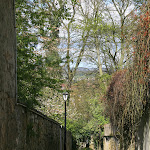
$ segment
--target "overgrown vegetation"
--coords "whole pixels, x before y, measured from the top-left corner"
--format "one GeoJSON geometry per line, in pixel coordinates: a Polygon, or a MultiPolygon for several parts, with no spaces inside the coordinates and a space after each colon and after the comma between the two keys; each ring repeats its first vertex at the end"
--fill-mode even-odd
{"type": "Polygon", "coordinates": [[[30,107],[36,106],[36,105],[40,104],[37,99],[43,95],[42,89],[45,87],[48,87],[54,90],[59,89],[61,81],[61,78],[58,78],[54,73],[61,75],[61,70],[59,64],[62,63],[58,53],[54,47],[54,45],[56,46],[58,34],[57,28],[61,25],[58,20],[63,16],[63,10],[61,10],[62,14],[58,11],[55,15],[56,19],[55,17],[50,15],[56,12],[53,10],[48,11],[44,2],[39,4],[37,0],[32,1],[26,0],[15,0],[16,12],[16,20],[17,42],[17,73],[18,101],[30,107]]]}
{"type": "Polygon", "coordinates": [[[99,82],[100,82],[99,78],[92,79],[86,80],[86,79],[78,81],[72,85],[72,90],[70,102],[68,108],[68,121],[67,128],[71,130],[73,134],[76,138],[78,142],[86,142],[90,143],[91,139],[91,137],[94,142],[95,146],[95,149],[99,147],[101,143],[101,139],[104,134],[104,124],[107,124],[109,121],[104,112],[104,104],[102,98],[103,93],[102,92],[102,87],[99,82]]]}
{"type": "Polygon", "coordinates": [[[37,0],[16,0],[16,16],[17,46],[18,52],[17,65],[18,101],[25,104],[29,107],[35,107],[50,117],[64,125],[64,112],[62,95],[62,91],[61,87],[70,92],[70,97],[67,108],[67,127],[72,133],[78,142],[89,140],[93,137],[95,143],[95,147],[99,145],[100,140],[103,135],[103,128],[104,124],[110,121],[105,115],[103,97],[106,94],[107,113],[109,114],[110,120],[118,129],[118,133],[121,139],[121,148],[126,149],[135,139],[135,134],[139,122],[149,98],[148,92],[150,58],[149,45],[149,26],[150,22],[149,17],[149,12],[144,5],[135,12],[135,5],[140,6],[143,1],[130,0],[122,1],[114,0],[110,1],[96,0],[83,0],[83,2],[76,0],[45,0],[41,1],[37,0]],[[89,63],[97,69],[97,73],[90,72],[90,75],[80,76],[81,72],[78,72],[78,68],[82,63],[85,64],[89,63]],[[111,78],[111,73],[114,73],[107,94],[106,93],[107,87],[111,78]],[[112,12],[112,8],[116,15],[117,20],[112,12]],[[62,84],[62,78],[64,81],[62,84]]]}
{"type": "Polygon", "coordinates": [[[121,144],[121,149],[127,149],[129,145],[135,142],[136,133],[140,120],[141,117],[145,110],[145,108],[147,104],[150,99],[149,94],[149,86],[150,80],[149,82],[150,76],[149,72],[150,70],[150,46],[149,48],[150,43],[149,26],[150,25],[149,12],[148,8],[145,4],[141,8],[141,9],[139,14],[133,13],[132,16],[135,20],[133,21],[136,21],[136,26],[133,31],[130,39],[132,40],[132,44],[134,51],[133,50],[132,61],[133,63],[126,69],[119,71],[113,75],[112,81],[108,90],[106,100],[108,113],[114,126],[118,127],[118,132],[116,133],[120,135],[121,144]]]}

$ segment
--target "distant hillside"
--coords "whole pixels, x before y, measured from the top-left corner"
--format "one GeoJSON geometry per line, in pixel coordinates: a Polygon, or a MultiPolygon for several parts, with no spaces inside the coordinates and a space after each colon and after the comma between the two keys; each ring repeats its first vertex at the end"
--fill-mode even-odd
{"type": "Polygon", "coordinates": [[[93,72],[97,71],[97,68],[89,68],[79,67],[77,70],[77,72],[86,72],[84,73],[89,72],[93,72]]]}
{"type": "MultiPolygon", "coordinates": [[[[74,79],[74,81],[79,80],[85,79],[89,79],[94,78],[97,73],[98,75],[98,68],[91,68],[79,67],[76,72],[74,79]]],[[[101,69],[104,71],[102,72],[106,72],[106,69],[105,68],[101,69]]]]}
{"type": "MultiPolygon", "coordinates": [[[[94,73],[98,73],[98,68],[88,68],[80,67],[77,69],[77,73],[76,74],[80,73],[79,74],[81,73],[88,74],[94,73]]],[[[105,68],[101,69],[104,71],[102,72],[107,72],[105,68]]]]}
{"type": "MultiPolygon", "coordinates": [[[[97,73],[98,73],[98,69],[96,68],[89,68],[79,67],[77,70],[76,74],[74,78],[74,80],[79,80],[83,79],[94,78],[97,73]]],[[[106,72],[106,69],[103,69],[103,72],[106,72]]]]}

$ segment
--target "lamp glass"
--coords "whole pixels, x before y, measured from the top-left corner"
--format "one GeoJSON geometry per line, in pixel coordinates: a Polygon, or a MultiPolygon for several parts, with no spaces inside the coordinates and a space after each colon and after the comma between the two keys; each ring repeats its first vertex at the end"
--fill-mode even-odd
{"type": "Polygon", "coordinates": [[[63,93],[63,97],[64,101],[67,101],[68,97],[68,93],[66,92],[67,93],[63,93]]]}

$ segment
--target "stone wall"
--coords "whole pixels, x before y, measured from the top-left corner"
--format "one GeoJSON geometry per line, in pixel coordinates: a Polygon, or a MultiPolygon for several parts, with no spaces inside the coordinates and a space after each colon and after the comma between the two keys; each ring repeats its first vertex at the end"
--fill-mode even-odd
{"type": "MultiPolygon", "coordinates": [[[[16,103],[17,92],[16,87],[17,87],[16,72],[16,45],[15,22],[15,17],[14,0],[0,0],[0,150],[64,150],[64,128],[61,128],[60,124],[53,120],[45,116],[39,112],[35,110],[29,110],[24,106],[16,103]]],[[[71,134],[67,131],[67,150],[72,150],[72,139],[71,134]]]]}
{"type": "MultiPolygon", "coordinates": [[[[35,110],[30,110],[28,109],[24,106],[20,104],[19,103],[16,107],[17,130],[16,139],[16,150],[63,150],[64,148],[64,128],[62,128],[60,124],[44,115],[41,113],[35,110]]],[[[67,150],[72,150],[72,137],[70,132],[67,132],[67,150]]]]}
{"type": "Polygon", "coordinates": [[[111,124],[108,124],[104,125],[104,130],[103,145],[103,150],[119,150],[119,140],[115,135],[115,130],[116,129],[112,128],[111,124]]]}
{"type": "Polygon", "coordinates": [[[15,133],[16,131],[15,107],[16,99],[16,48],[15,27],[15,17],[14,0],[0,0],[0,150],[13,150],[15,146],[15,140],[13,140],[14,136],[13,137],[12,132],[15,133]],[[8,145],[9,141],[11,141],[10,144],[9,143],[8,145]]]}
{"type": "Polygon", "coordinates": [[[150,103],[149,106],[148,105],[144,115],[143,116],[140,123],[139,128],[137,135],[136,144],[136,150],[150,150],[150,103]]]}
{"type": "MultiPolygon", "coordinates": [[[[1,120],[0,125],[1,128],[0,133],[0,150],[64,150],[64,128],[57,122],[56,121],[49,118],[36,110],[30,110],[25,106],[21,104],[16,104],[15,109],[15,114],[11,115],[12,119],[11,118],[11,122],[7,122],[8,124],[4,126],[5,125],[1,122],[6,122],[3,120],[1,120]]],[[[67,141],[66,146],[67,144],[67,150],[72,150],[72,136],[70,132],[67,132],[67,141]]]]}
{"type": "Polygon", "coordinates": [[[104,136],[103,141],[103,150],[119,150],[119,143],[118,139],[113,136],[104,136]]]}

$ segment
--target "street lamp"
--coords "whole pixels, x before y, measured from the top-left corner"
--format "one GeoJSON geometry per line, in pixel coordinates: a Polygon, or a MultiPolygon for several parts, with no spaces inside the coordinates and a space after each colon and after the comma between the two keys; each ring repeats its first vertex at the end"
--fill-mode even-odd
{"type": "Polygon", "coordinates": [[[65,102],[65,125],[64,138],[64,150],[66,150],[66,102],[68,98],[68,93],[66,92],[67,93],[63,93],[63,98],[65,102]]]}

